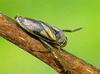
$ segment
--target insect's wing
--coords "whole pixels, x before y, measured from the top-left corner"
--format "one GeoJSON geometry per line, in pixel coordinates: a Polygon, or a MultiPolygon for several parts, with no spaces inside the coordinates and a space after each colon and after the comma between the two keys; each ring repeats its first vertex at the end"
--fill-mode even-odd
{"type": "Polygon", "coordinates": [[[41,21],[40,21],[33,19],[23,17],[19,16],[17,17],[16,18],[17,23],[18,22],[21,27],[30,33],[37,36],[38,37],[39,37],[45,40],[50,42],[56,40],[56,37],[54,32],[52,28],[52,27],[41,21]]]}
{"type": "Polygon", "coordinates": [[[53,27],[48,24],[41,21],[40,21],[42,28],[43,26],[44,31],[41,31],[41,35],[44,35],[48,37],[51,41],[57,41],[57,39],[55,31],[53,27]],[[45,33],[46,33],[47,34],[45,34],[45,33]]]}

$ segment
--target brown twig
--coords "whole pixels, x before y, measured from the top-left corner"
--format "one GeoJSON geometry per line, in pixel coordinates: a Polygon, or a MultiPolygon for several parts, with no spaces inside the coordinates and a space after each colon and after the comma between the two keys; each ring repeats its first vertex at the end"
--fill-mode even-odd
{"type": "MultiPolygon", "coordinates": [[[[53,68],[58,72],[61,73],[62,71],[62,74],[66,74],[68,73],[64,73],[62,68],[61,68],[57,62],[57,61],[51,53],[47,52],[47,48],[45,47],[44,46],[39,40],[34,37],[32,37],[22,30],[17,24],[14,20],[0,13],[0,36],[1,36],[13,43],[20,47],[26,51],[30,53],[43,61],[53,68]],[[47,53],[44,53],[45,52],[47,53]]],[[[66,63],[70,63],[68,64],[71,66],[71,70],[72,74],[100,74],[100,70],[89,64],[77,57],[63,50],[59,53],[62,57],[63,58],[64,58],[66,63]]]]}

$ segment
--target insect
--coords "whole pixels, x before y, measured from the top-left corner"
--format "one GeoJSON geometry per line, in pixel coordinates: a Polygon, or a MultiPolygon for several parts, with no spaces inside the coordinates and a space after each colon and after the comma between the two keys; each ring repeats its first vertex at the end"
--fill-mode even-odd
{"type": "Polygon", "coordinates": [[[67,38],[64,33],[65,32],[74,32],[79,30],[82,28],[78,28],[73,30],[62,30],[56,27],[52,26],[49,24],[39,20],[28,18],[20,16],[18,16],[15,18],[18,24],[25,30],[29,33],[32,33],[30,34],[34,35],[39,38],[42,42],[48,46],[48,49],[57,60],[61,63],[65,70],[67,68],[64,63],[64,58],[63,60],[60,54],[59,56],[60,49],[64,47],[65,45],[66,47],[67,42],[67,38]],[[54,47],[58,48],[58,51],[51,48],[54,47]]]}

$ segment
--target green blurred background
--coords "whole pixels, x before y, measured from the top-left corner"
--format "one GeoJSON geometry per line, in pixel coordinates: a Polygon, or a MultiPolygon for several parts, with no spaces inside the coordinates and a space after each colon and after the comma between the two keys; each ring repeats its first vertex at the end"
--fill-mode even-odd
{"type": "MultiPolygon", "coordinates": [[[[83,59],[91,64],[92,64],[98,68],[100,68],[100,28],[100,0],[1,0],[0,3],[0,11],[1,11],[9,16],[13,18],[17,15],[25,16],[27,17],[40,19],[46,22],[53,24],[58,27],[62,29],[71,29],[79,27],[83,27],[83,29],[77,32],[71,33],[66,33],[66,35],[68,38],[68,43],[66,47],[64,49],[69,52],[83,59]]],[[[36,58],[31,55],[13,44],[6,40],[1,37],[0,38],[0,74],[59,74],[50,67],[36,58]]]]}

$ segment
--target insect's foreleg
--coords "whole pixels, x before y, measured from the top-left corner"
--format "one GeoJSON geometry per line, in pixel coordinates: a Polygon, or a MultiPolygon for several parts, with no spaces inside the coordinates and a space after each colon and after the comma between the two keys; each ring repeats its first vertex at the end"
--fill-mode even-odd
{"type": "Polygon", "coordinates": [[[82,27],[79,28],[78,28],[71,30],[61,30],[64,32],[74,32],[82,29],[82,27]]]}

